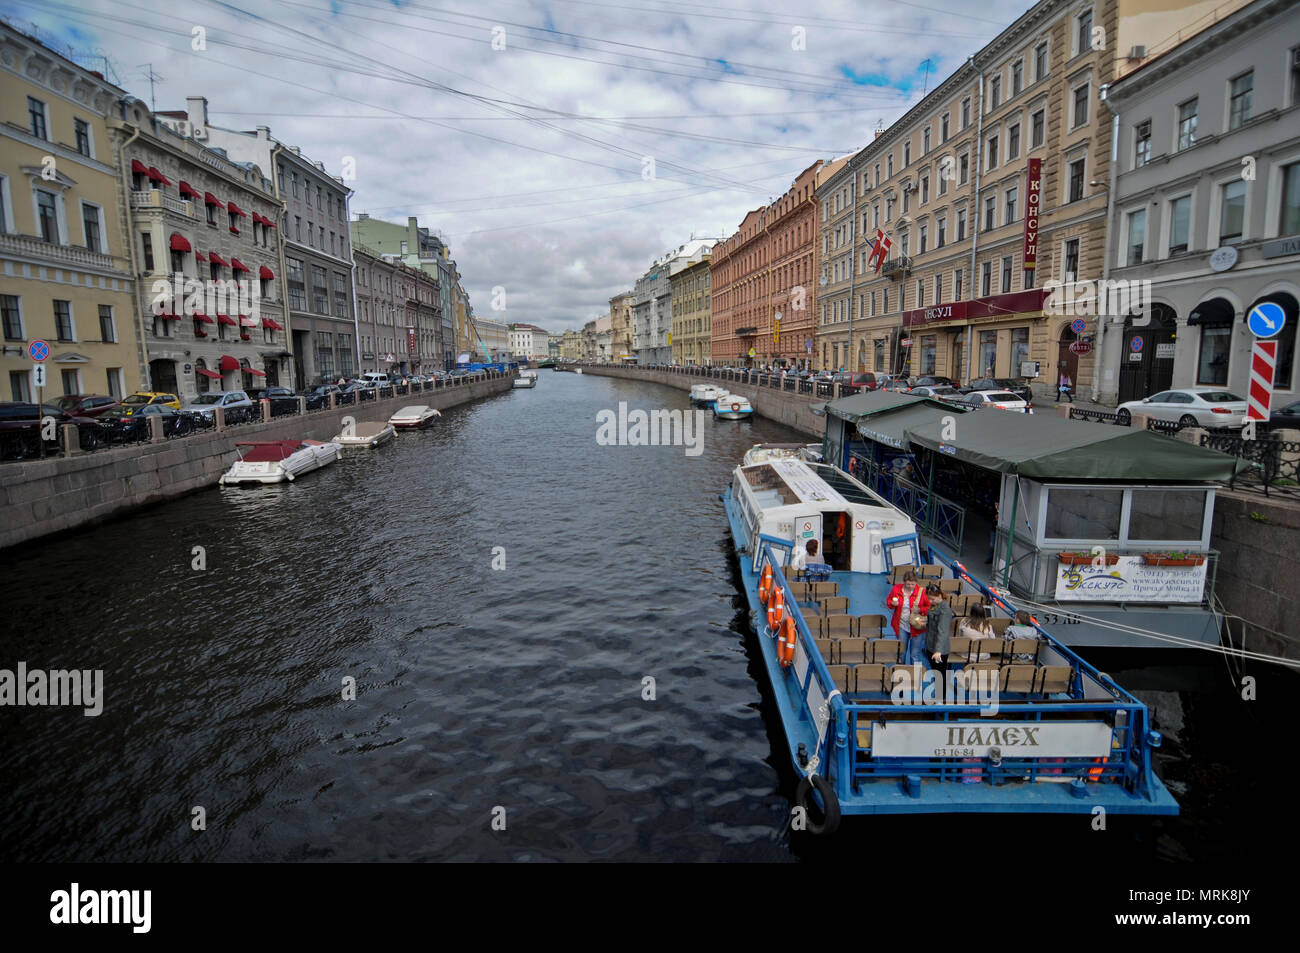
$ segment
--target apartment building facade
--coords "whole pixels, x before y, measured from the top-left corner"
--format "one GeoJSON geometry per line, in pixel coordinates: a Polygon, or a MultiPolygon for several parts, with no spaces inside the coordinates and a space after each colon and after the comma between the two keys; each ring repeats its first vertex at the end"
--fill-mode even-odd
{"type": "Polygon", "coordinates": [[[1107,254],[1111,280],[1150,282],[1151,298],[1140,314],[1102,327],[1101,350],[1104,373],[1098,399],[1106,403],[1139,399],[1170,388],[1211,386],[1245,396],[1250,390],[1250,362],[1254,341],[1245,316],[1257,303],[1274,302],[1287,318],[1277,341],[1274,407],[1296,400],[1296,368],[1297,304],[1300,300],[1300,34],[1294,30],[1300,5],[1293,0],[1256,0],[1114,84],[1106,100],[1119,134],[1107,254]]]}
{"type": "MultiPolygon", "coordinates": [[[[856,155],[843,173],[818,189],[824,206],[823,241],[840,262],[819,312],[818,350],[822,365],[917,375],[942,375],[964,382],[981,376],[1018,377],[1036,369],[1035,390],[1051,394],[1062,373],[1080,390],[1093,386],[1096,363],[1097,316],[1064,312],[1046,290],[1067,278],[1094,281],[1102,277],[1112,125],[1101,103],[1101,88],[1142,61],[1144,49],[1117,50],[1117,42],[1140,34],[1142,17],[1160,4],[1114,0],[1044,0],[1029,10],[856,155]],[[888,257],[878,270],[872,256],[878,228],[890,239],[888,257]],[[829,201],[838,201],[841,211],[831,218],[829,201]]],[[[1158,10],[1160,29],[1175,29],[1203,13],[1198,9],[1158,10]]]]}
{"type": "Polygon", "coordinates": [[[672,297],[672,275],[701,260],[710,253],[715,243],[706,239],[691,239],[657,259],[637,281],[633,291],[632,308],[633,347],[640,364],[670,364],[673,360],[672,340],[673,324],[672,297]]]}
{"type": "Polygon", "coordinates": [[[50,348],[42,397],[48,402],[66,394],[90,393],[121,397],[140,387],[147,373],[134,300],[134,277],[123,217],[125,183],[119,177],[120,162],[106,125],[127,95],[123,90],[5,24],[0,24],[0,243],[0,316],[4,320],[0,355],[5,400],[35,401],[28,347],[34,340],[46,340],[50,348]]]}
{"type": "Polygon", "coordinates": [[[613,296],[609,301],[609,313],[611,328],[611,360],[617,363],[635,361],[635,353],[632,341],[633,320],[632,315],[633,292],[629,291],[613,296]]]}
{"type": "Polygon", "coordinates": [[[706,255],[700,260],[688,265],[670,276],[670,287],[672,314],[672,355],[674,364],[711,365],[710,255],[706,255]]]}
{"type": "Polygon", "coordinates": [[[786,194],[769,205],[749,212],[735,234],[715,245],[711,265],[713,326],[712,343],[714,363],[732,366],[784,362],[804,367],[812,360],[817,309],[819,262],[819,232],[816,194],[818,175],[835,171],[822,159],[802,171],[786,194]]]}

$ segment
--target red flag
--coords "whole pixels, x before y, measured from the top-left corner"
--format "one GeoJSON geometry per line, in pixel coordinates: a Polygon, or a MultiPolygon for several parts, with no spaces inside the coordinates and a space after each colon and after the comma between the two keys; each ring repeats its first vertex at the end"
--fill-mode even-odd
{"type": "Polygon", "coordinates": [[[877,228],[876,237],[872,245],[872,251],[868,258],[868,263],[874,263],[874,270],[877,274],[885,261],[892,243],[888,236],[881,229],[877,228]]]}

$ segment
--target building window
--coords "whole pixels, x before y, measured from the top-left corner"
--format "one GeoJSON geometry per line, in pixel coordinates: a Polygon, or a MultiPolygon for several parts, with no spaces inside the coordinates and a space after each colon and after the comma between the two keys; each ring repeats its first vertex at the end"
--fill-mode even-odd
{"type": "Polygon", "coordinates": [[[101,209],[97,206],[82,202],[83,232],[85,239],[85,247],[92,251],[102,253],[106,251],[102,243],[101,218],[101,209]]]}
{"type": "Polygon", "coordinates": [[[942,299],[942,279],[941,274],[936,274],[934,277],[934,282],[933,291],[934,295],[933,300],[937,305],[942,299]]]}
{"type": "Polygon", "coordinates": [[[911,145],[910,140],[904,143],[903,160],[903,164],[904,168],[909,167],[911,160],[911,145]]]}
{"type": "Polygon", "coordinates": [[[946,243],[946,218],[941,216],[936,221],[936,248],[942,248],[946,243]]]}
{"type": "Polygon", "coordinates": [[[27,99],[29,114],[29,130],[32,136],[45,140],[48,138],[47,108],[45,103],[30,96],[27,99]]]}
{"type": "Polygon", "coordinates": [[[31,375],[27,370],[22,371],[11,371],[9,375],[12,399],[17,402],[26,403],[31,401],[29,386],[31,375]]]}
{"type": "Polygon", "coordinates": [[[990,195],[985,200],[985,218],[984,231],[990,231],[995,227],[996,205],[996,195],[990,195]]]}
{"type": "Polygon", "coordinates": [[[1083,157],[1069,163],[1068,202],[1080,201],[1084,196],[1084,179],[1085,161],[1083,157]]]}
{"type": "Polygon", "coordinates": [[[961,300],[963,291],[963,273],[961,269],[954,269],[954,275],[953,296],[955,300],[961,300]]]}
{"type": "Polygon", "coordinates": [[[923,154],[929,154],[931,147],[931,130],[928,126],[923,132],[923,154]]]}
{"type": "Polygon", "coordinates": [[[1064,242],[1064,269],[1063,274],[1066,281],[1075,281],[1078,274],[1080,251],[1080,239],[1071,239],[1064,242]]]}
{"type": "Polygon", "coordinates": [[[1151,150],[1151,121],[1147,120],[1135,126],[1135,167],[1145,166],[1150,160],[1151,150]]]}
{"type": "Polygon", "coordinates": [[[1220,244],[1240,242],[1243,238],[1246,183],[1239,179],[1222,185],[1221,211],[1219,233],[1220,244]]]}
{"type": "Polygon", "coordinates": [[[306,311],[305,277],[302,260],[291,258],[286,258],[286,265],[288,273],[288,283],[290,307],[295,310],[306,311]]]}
{"type": "Polygon", "coordinates": [[[1198,99],[1194,98],[1178,106],[1178,150],[1186,149],[1195,144],[1198,114],[1198,99]]]}
{"type": "Polygon", "coordinates": [[[327,316],[330,312],[329,307],[329,296],[326,271],[323,267],[311,265],[313,312],[327,316]]]}
{"type": "Polygon", "coordinates": [[[1045,135],[1045,110],[1038,110],[1031,115],[1031,148],[1036,148],[1044,145],[1045,135]]]}
{"type": "Polygon", "coordinates": [[[1219,325],[1202,325],[1201,330],[1201,337],[1197,371],[1197,385],[1227,386],[1232,334],[1232,324],[1219,325]]]}
{"type": "Polygon", "coordinates": [[[0,296],[0,318],[3,324],[3,335],[5,340],[25,340],[21,316],[19,296],[5,294],[0,296]]]}
{"type": "Polygon", "coordinates": [[[300,198],[299,187],[299,182],[297,173],[296,171],[291,173],[292,190],[292,194],[295,199],[300,198]]]}
{"type": "Polygon", "coordinates": [[[998,163],[998,137],[996,134],[988,138],[987,145],[988,168],[992,169],[996,167],[998,163]]]}
{"type": "Polygon", "coordinates": [[[152,246],[151,235],[146,232],[141,234],[142,249],[145,271],[151,274],[155,269],[154,257],[152,246]]]}
{"type": "Polygon", "coordinates": [[[64,396],[69,396],[81,393],[81,388],[79,382],[79,371],[75,369],[65,369],[61,371],[61,382],[64,396]]]}
{"type": "Polygon", "coordinates": [[[962,101],[961,106],[961,124],[963,130],[970,126],[970,113],[971,101],[969,97],[962,101]]]}
{"type": "Polygon", "coordinates": [[[1190,226],[1190,218],[1191,196],[1182,196],[1171,201],[1169,208],[1170,234],[1169,255],[1178,255],[1186,253],[1188,249],[1190,226]]]}
{"type": "Polygon", "coordinates": [[[57,339],[62,342],[70,342],[75,341],[73,321],[70,302],[65,300],[53,300],[53,307],[55,319],[57,339]]]}
{"type": "Polygon", "coordinates": [[[1020,151],[1020,125],[1017,123],[1009,127],[1008,134],[1008,144],[1007,157],[1008,161],[1016,159],[1020,151]]]}
{"type": "Polygon", "coordinates": [[[919,245],[918,254],[922,254],[926,252],[927,248],[928,230],[928,225],[921,225],[919,231],[919,245]]]}
{"type": "Polygon", "coordinates": [[[1091,48],[1091,38],[1093,18],[1091,8],[1079,14],[1076,19],[1076,44],[1075,55],[1080,54],[1091,48]]]}
{"type": "Polygon", "coordinates": [[[1005,194],[1004,210],[1005,214],[1004,220],[1004,224],[1008,224],[1014,222],[1017,217],[1017,205],[1018,191],[1017,187],[1009,187],[1005,194]]]}
{"type": "Polygon", "coordinates": [[[946,195],[948,188],[948,179],[944,172],[946,170],[941,170],[938,186],[938,195],[941,196],[946,195]]]}
{"type": "MultiPolygon", "coordinates": [[[[302,242],[302,220],[300,216],[295,216],[295,241],[302,242]]],[[[309,238],[310,236],[310,229],[309,231],[309,238]]]]}
{"type": "Polygon", "coordinates": [[[1035,48],[1035,80],[1040,81],[1047,75],[1048,69],[1048,43],[1045,41],[1038,44],[1035,48]]]}
{"type": "Polygon", "coordinates": [[[1296,47],[1289,50],[1290,74],[1290,105],[1300,104],[1300,47],[1296,47]]]}
{"type": "Polygon", "coordinates": [[[997,331],[980,331],[978,341],[978,366],[984,377],[995,377],[997,340],[997,331]]]}
{"type": "Polygon", "coordinates": [[[995,110],[1000,106],[1001,98],[1001,76],[993,76],[990,81],[990,111],[995,110]]]}
{"type": "Polygon", "coordinates": [[[1004,256],[1001,260],[1001,293],[1006,294],[1012,290],[1012,276],[1013,256],[1004,256]]]}
{"type": "Polygon", "coordinates": [[[74,133],[77,151],[84,156],[91,157],[92,154],[89,124],[85,120],[78,118],[74,118],[74,133]]]}
{"type": "Polygon", "coordinates": [[[1023,60],[1019,60],[1012,64],[1012,83],[1011,94],[1013,98],[1022,91],[1023,85],[1023,60]]]}
{"type": "Polygon", "coordinates": [[[959,176],[958,180],[960,185],[967,184],[969,177],[969,154],[963,154],[959,157],[958,166],[959,176]]]}
{"type": "Polygon", "coordinates": [[[874,186],[878,187],[881,181],[880,164],[876,163],[874,166],[874,186]]]}
{"type": "Polygon", "coordinates": [[[936,373],[937,335],[927,335],[921,338],[921,375],[932,375],[936,373]]]}
{"type": "Polygon", "coordinates": [[[1284,167],[1282,171],[1282,197],[1280,214],[1279,235],[1285,236],[1300,233],[1300,161],[1284,167]]]}
{"type": "Polygon", "coordinates": [[[1010,333],[1011,349],[1011,366],[1009,370],[1010,376],[1019,376],[1021,365],[1029,360],[1029,328],[1013,328],[1010,333]]]}
{"type": "Polygon", "coordinates": [[[36,189],[38,224],[40,236],[45,242],[55,244],[59,243],[59,236],[57,198],[55,194],[42,189],[36,189]]]}
{"type": "Polygon", "coordinates": [[[967,218],[966,209],[963,207],[956,210],[956,240],[961,241],[965,239],[966,235],[966,222],[967,218]]]}
{"type": "Polygon", "coordinates": [[[1143,260],[1145,241],[1146,209],[1140,209],[1128,214],[1128,234],[1127,247],[1128,251],[1126,264],[1131,265],[1140,264],[1143,260]]]}
{"type": "Polygon", "coordinates": [[[1072,98],[1073,108],[1073,120],[1070,128],[1076,128],[1088,122],[1089,114],[1089,99],[1090,89],[1089,84],[1086,83],[1074,89],[1072,98]]]}
{"type": "Polygon", "coordinates": [[[1234,129],[1238,128],[1250,119],[1253,87],[1253,70],[1231,80],[1230,96],[1230,117],[1229,128],[1234,129]]]}
{"type": "Polygon", "coordinates": [[[950,134],[950,117],[948,113],[945,113],[941,119],[941,142],[946,143],[950,134]]]}
{"type": "Polygon", "coordinates": [[[343,274],[335,272],[333,276],[334,308],[334,316],[344,318],[348,318],[348,299],[346,278],[343,274]]]}
{"type": "Polygon", "coordinates": [[[98,312],[101,337],[101,341],[105,343],[117,343],[117,338],[115,328],[112,305],[98,305],[98,312]]]}
{"type": "Polygon", "coordinates": [[[916,284],[916,308],[924,307],[924,284],[923,280],[918,278],[916,284]]]}
{"type": "Polygon", "coordinates": [[[981,297],[988,297],[991,293],[991,280],[992,268],[991,261],[986,261],[982,263],[981,279],[981,288],[980,293],[981,297]]]}

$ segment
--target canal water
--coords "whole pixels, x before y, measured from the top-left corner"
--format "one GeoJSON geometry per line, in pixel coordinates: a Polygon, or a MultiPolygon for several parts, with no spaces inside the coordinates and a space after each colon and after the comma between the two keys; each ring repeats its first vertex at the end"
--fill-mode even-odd
{"type": "Polygon", "coordinates": [[[1129,862],[1239,859],[1240,845],[1278,842],[1266,804],[1277,799],[1273,738],[1297,679],[1259,668],[1259,701],[1243,702],[1221,659],[1184,659],[1196,689],[1150,691],[1166,741],[1160,769],[1185,807],[1178,819],[1111,818],[1102,833],[1087,818],[854,818],[832,842],[811,844],[786,830],[793,779],[784,754],[774,755],[775,721],[744,612],[719,493],[745,449],[757,442],[807,439],[767,420],[704,423],[702,448],[599,445],[597,413],[628,408],[689,408],[685,392],[647,383],[542,370],[539,386],[447,411],[427,433],[405,434],[367,459],[349,459],[285,487],[207,490],[98,527],[0,555],[6,626],[2,667],[103,669],[105,702],[98,718],[65,708],[5,708],[0,763],[0,860],[854,860],[867,862],[927,852],[922,836],[970,858],[1129,862]],[[344,678],[356,679],[356,700],[343,699],[344,678]],[[193,830],[200,807],[207,829],[193,830]]]}

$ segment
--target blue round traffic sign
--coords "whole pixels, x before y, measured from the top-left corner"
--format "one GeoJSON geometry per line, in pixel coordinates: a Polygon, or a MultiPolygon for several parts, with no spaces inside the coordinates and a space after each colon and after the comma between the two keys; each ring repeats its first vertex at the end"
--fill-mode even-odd
{"type": "Polygon", "coordinates": [[[1086,321],[1082,318],[1077,318],[1070,323],[1070,328],[1076,335],[1083,333],[1087,326],[1086,321]]]}
{"type": "Polygon", "coordinates": [[[1274,302],[1264,302],[1253,307],[1247,317],[1248,326],[1252,334],[1258,338],[1270,338],[1279,334],[1285,325],[1286,315],[1282,306],[1274,302]]]}
{"type": "Polygon", "coordinates": [[[30,342],[28,349],[30,358],[36,362],[44,362],[49,356],[49,344],[43,340],[37,339],[30,342]]]}
{"type": "Polygon", "coordinates": [[[1140,336],[1134,336],[1130,342],[1130,347],[1133,352],[1139,352],[1143,349],[1144,343],[1144,339],[1140,336]]]}

